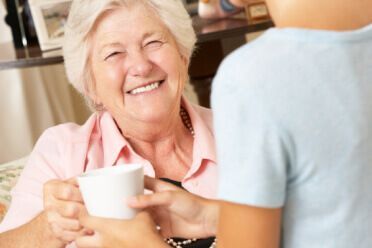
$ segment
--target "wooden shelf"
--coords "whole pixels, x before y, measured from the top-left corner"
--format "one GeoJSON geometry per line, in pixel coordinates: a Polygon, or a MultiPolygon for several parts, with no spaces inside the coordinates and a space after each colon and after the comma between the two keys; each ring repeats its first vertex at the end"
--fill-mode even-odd
{"type": "MultiPolygon", "coordinates": [[[[212,41],[216,41],[236,36],[243,35],[247,33],[266,30],[274,25],[271,21],[265,21],[249,24],[245,18],[240,17],[221,19],[223,20],[204,20],[195,15],[193,18],[193,23],[196,33],[197,33],[198,43],[206,43],[212,41]]],[[[56,64],[64,62],[60,50],[45,52],[41,52],[39,47],[35,46],[15,50],[11,44],[2,44],[0,47],[0,70],[15,68],[23,68],[56,64]],[[11,52],[7,49],[13,50],[11,52]]]]}

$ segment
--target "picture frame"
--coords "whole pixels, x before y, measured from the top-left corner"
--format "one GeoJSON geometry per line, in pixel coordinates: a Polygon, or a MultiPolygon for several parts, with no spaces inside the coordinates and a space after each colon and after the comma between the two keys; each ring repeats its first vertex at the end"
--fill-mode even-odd
{"type": "Polygon", "coordinates": [[[40,47],[41,50],[44,51],[52,50],[61,48],[64,34],[64,28],[72,1],[73,0],[29,0],[29,4],[31,13],[35,27],[36,32],[40,47]]]}
{"type": "Polygon", "coordinates": [[[265,2],[263,1],[258,1],[260,2],[256,2],[248,4],[245,8],[245,10],[248,20],[253,21],[266,20],[271,19],[269,11],[267,6],[265,2]]]}

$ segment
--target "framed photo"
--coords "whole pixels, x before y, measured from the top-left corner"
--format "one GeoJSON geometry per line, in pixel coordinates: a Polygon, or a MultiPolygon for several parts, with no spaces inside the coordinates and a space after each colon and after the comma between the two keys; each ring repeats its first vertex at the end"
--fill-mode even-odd
{"type": "Polygon", "coordinates": [[[248,20],[254,21],[259,20],[263,20],[270,19],[270,15],[267,7],[265,2],[263,1],[261,2],[256,2],[249,4],[245,7],[246,15],[247,13],[248,20]]]}
{"type": "Polygon", "coordinates": [[[61,48],[63,38],[64,34],[64,26],[66,22],[72,0],[29,0],[29,3],[31,12],[41,50],[44,51],[61,48]]]}

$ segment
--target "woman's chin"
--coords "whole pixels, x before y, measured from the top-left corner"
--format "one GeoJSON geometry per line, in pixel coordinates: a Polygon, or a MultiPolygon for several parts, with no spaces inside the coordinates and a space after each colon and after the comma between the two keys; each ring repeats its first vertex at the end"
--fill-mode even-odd
{"type": "Polygon", "coordinates": [[[164,108],[145,108],[147,109],[142,109],[138,111],[136,111],[135,116],[136,119],[142,122],[147,123],[154,123],[152,124],[161,123],[165,123],[169,118],[171,114],[171,110],[167,111],[166,112],[164,108]]]}

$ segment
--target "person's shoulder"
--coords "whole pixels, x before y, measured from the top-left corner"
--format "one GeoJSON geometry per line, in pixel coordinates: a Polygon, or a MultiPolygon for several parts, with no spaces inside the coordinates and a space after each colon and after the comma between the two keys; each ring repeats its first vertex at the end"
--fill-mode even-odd
{"type": "Polygon", "coordinates": [[[55,142],[59,141],[64,142],[78,142],[85,141],[87,137],[89,137],[95,125],[97,117],[97,113],[93,113],[84,124],[80,125],[72,122],[64,123],[46,129],[40,137],[39,140],[52,140],[55,142]]]}
{"type": "Polygon", "coordinates": [[[272,63],[272,58],[278,55],[278,46],[275,40],[277,30],[271,29],[266,31],[257,38],[243,45],[235,50],[225,57],[225,58],[221,63],[217,72],[217,77],[228,83],[229,85],[234,84],[241,84],[240,81],[246,80],[257,75],[264,74],[267,72],[269,63],[272,63]]]}
{"type": "Polygon", "coordinates": [[[288,71],[292,70],[294,65],[298,65],[295,59],[292,59],[294,53],[298,52],[294,43],[289,41],[281,36],[286,36],[283,31],[276,28],[264,32],[261,36],[237,49],[226,57],[221,64],[216,75],[213,86],[214,90],[219,89],[226,94],[233,93],[235,94],[240,92],[261,89],[261,90],[270,88],[277,87],[281,77],[288,71]]]}
{"type": "Polygon", "coordinates": [[[233,63],[233,65],[235,61],[242,61],[247,62],[256,60],[260,57],[256,57],[255,55],[265,55],[261,53],[264,50],[272,50],[270,49],[276,50],[277,46],[273,43],[277,38],[277,33],[281,31],[275,28],[272,28],[260,34],[258,34],[256,38],[252,40],[248,40],[247,43],[241,46],[230,53],[224,60],[222,64],[226,64],[233,63]]]}

